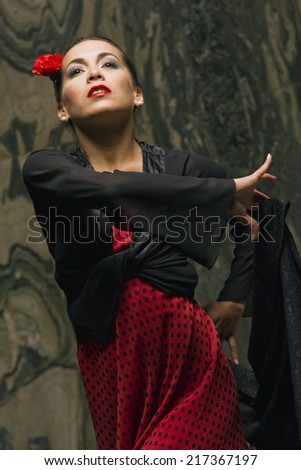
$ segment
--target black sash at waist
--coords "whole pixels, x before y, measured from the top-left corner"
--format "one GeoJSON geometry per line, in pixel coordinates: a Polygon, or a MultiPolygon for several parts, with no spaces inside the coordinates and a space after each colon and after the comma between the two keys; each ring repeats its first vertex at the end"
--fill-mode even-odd
{"type": "Polygon", "coordinates": [[[60,280],[60,272],[57,273],[57,280],[65,292],[67,298],[69,315],[75,331],[78,343],[81,343],[89,338],[93,338],[103,345],[107,344],[114,334],[114,322],[119,295],[122,287],[125,275],[135,275],[168,294],[184,296],[192,299],[198,279],[197,274],[193,266],[186,257],[167,244],[151,238],[148,233],[135,234],[129,248],[119,253],[108,256],[97,262],[86,274],[81,275],[81,282],[71,283],[66,288],[60,280]]]}

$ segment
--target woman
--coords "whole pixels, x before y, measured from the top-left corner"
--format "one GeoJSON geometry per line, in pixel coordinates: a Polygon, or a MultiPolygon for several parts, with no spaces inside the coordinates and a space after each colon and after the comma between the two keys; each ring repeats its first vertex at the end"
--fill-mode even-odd
{"type": "MultiPolygon", "coordinates": [[[[68,48],[63,56],[48,55],[36,60],[34,72],[50,76],[54,83],[60,121],[71,123],[79,143],[77,150],[72,154],[47,149],[33,152],[24,164],[23,176],[56,266],[56,280],[66,295],[69,315],[78,341],[78,358],[89,403],[99,449],[247,449],[247,444],[238,410],[238,401],[235,383],[213,322],[206,313],[193,299],[197,276],[187,256],[211,268],[216,258],[216,234],[208,229],[206,221],[217,228],[216,222],[228,221],[233,215],[252,227],[253,237],[257,236],[258,226],[248,214],[257,182],[261,179],[273,179],[267,172],[271,157],[252,175],[232,180],[224,168],[206,158],[152,146],[136,140],[134,132],[134,111],[143,105],[143,95],[134,67],[119,46],[105,37],[79,39],[68,48]]],[[[238,245],[230,276],[218,300],[206,308],[219,326],[220,335],[229,339],[236,359],[234,327],[243,310],[251,269],[249,243],[238,245]]]]}

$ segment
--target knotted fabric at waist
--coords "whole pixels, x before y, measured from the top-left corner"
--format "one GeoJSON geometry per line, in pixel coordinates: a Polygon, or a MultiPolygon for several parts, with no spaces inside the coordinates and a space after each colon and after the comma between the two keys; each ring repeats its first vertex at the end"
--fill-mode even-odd
{"type": "MultiPolygon", "coordinates": [[[[79,282],[72,282],[72,273],[65,277],[63,272],[57,271],[57,281],[65,292],[68,305],[68,311],[79,344],[92,337],[103,345],[107,344],[114,334],[114,322],[119,295],[123,286],[124,277],[132,273],[161,290],[171,295],[178,295],[193,298],[194,292],[198,279],[197,274],[193,266],[184,255],[165,243],[151,238],[149,233],[135,234],[129,248],[117,254],[110,255],[97,262],[86,274],[82,274],[79,282]],[[68,277],[69,281],[64,283],[63,279],[68,277]]],[[[73,279],[78,279],[78,275],[73,275],[73,279]]]]}

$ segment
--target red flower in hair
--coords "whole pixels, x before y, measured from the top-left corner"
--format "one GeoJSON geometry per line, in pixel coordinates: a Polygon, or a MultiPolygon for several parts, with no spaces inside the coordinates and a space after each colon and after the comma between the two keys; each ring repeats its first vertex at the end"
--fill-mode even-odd
{"type": "Polygon", "coordinates": [[[55,80],[57,73],[61,68],[63,57],[62,55],[55,53],[53,54],[47,54],[37,57],[34,62],[34,66],[32,70],[32,73],[40,75],[47,76],[52,80],[55,80]]]}

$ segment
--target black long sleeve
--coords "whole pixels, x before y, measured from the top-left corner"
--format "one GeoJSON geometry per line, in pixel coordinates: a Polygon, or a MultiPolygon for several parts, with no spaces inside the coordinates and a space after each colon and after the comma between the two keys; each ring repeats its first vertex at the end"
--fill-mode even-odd
{"type": "MultiPolygon", "coordinates": [[[[142,227],[142,231],[149,228],[150,222],[155,233],[162,239],[169,233],[167,224],[162,223],[162,215],[168,223],[173,216],[180,216],[184,219],[189,215],[191,210],[196,207],[204,218],[214,216],[229,220],[235,192],[235,185],[233,179],[229,178],[220,179],[212,178],[185,177],[172,174],[155,174],[117,171],[113,173],[105,172],[97,172],[90,168],[80,166],[72,156],[66,153],[50,149],[46,149],[31,153],[23,166],[23,178],[35,206],[36,213],[45,212],[45,207],[56,206],[68,211],[87,209],[105,209],[109,215],[120,209],[123,215],[130,220],[137,217],[146,222],[147,227],[142,227]]],[[[187,237],[177,241],[177,247],[189,256],[210,267],[215,260],[210,257],[210,234],[204,231],[204,241],[202,249],[195,253],[195,244],[187,237]]],[[[184,225],[185,231],[189,229],[184,225]]]]}
{"type": "MultiPolygon", "coordinates": [[[[50,149],[30,153],[23,167],[23,178],[33,202],[36,214],[56,265],[56,280],[66,295],[69,314],[80,342],[88,335],[106,343],[113,322],[116,301],[123,276],[123,258],[114,255],[110,232],[112,223],[122,229],[149,233],[153,241],[158,241],[160,246],[170,250],[169,245],[174,245],[176,250],[167,251],[182,260],[188,257],[209,268],[213,265],[218,255],[218,251],[211,238],[215,235],[215,228],[209,230],[205,223],[199,224],[192,215],[197,211],[198,217],[205,221],[213,217],[225,226],[230,219],[235,190],[234,180],[221,167],[205,158],[190,175],[188,169],[191,159],[186,151],[167,151],[141,143],[144,172],[96,172],[81,153],[70,154],[50,149]],[[82,228],[88,228],[88,237],[82,240],[82,228]],[[102,312],[99,316],[100,305],[102,312]]],[[[186,275],[185,281],[189,281],[189,292],[193,289],[194,275],[186,275]]],[[[183,265],[182,261],[178,266],[177,279],[182,279],[183,265]]],[[[175,287],[169,275],[165,273],[167,283],[172,291],[175,287]]]]}
{"type": "MultiPolygon", "coordinates": [[[[236,224],[232,231],[235,233],[231,238],[235,245],[233,253],[233,257],[229,274],[219,295],[217,300],[228,300],[238,302],[245,302],[250,298],[253,285],[254,246],[251,239],[250,226],[244,226],[239,222],[236,223],[231,219],[232,224],[236,224]]],[[[231,178],[232,176],[230,169],[226,168],[211,160],[199,155],[191,155],[186,164],[185,171],[185,175],[194,175],[203,178],[211,177],[220,178],[231,178]]]]}
{"type": "MultiPolygon", "coordinates": [[[[163,216],[168,220],[175,216],[187,217],[194,207],[204,218],[214,216],[226,222],[230,219],[235,187],[230,170],[207,158],[199,155],[193,155],[180,151],[165,152],[166,173],[157,174],[116,171],[112,173],[95,172],[92,168],[80,166],[70,154],[51,149],[45,149],[31,153],[23,166],[23,177],[29,193],[35,205],[36,213],[45,211],[45,206],[58,206],[64,210],[103,209],[114,214],[114,210],[121,209],[122,214],[129,219],[140,217],[140,222],[144,220],[148,224],[163,216]]],[[[218,298],[220,300],[229,300],[243,302],[249,297],[252,286],[253,264],[253,244],[249,238],[247,242],[236,243],[229,276],[218,298]]],[[[210,268],[214,263],[220,247],[211,244],[210,234],[202,232],[203,240],[202,246],[187,238],[178,242],[177,247],[191,258],[210,268]]],[[[161,239],[169,233],[161,222],[153,225],[155,231],[160,228],[161,239]]],[[[144,229],[149,230],[149,225],[144,229]]]]}
{"type": "Polygon", "coordinates": [[[156,175],[144,173],[128,172],[122,172],[117,170],[113,173],[103,172],[96,172],[88,168],[80,167],[69,154],[58,151],[48,149],[34,152],[27,159],[23,168],[23,175],[24,181],[32,198],[64,207],[68,207],[76,204],[79,208],[101,208],[105,206],[112,208],[121,207],[125,213],[151,216],[158,212],[158,208],[166,207],[168,213],[174,209],[176,215],[180,209],[189,209],[196,206],[202,207],[206,211],[229,220],[234,195],[235,187],[233,180],[229,179],[218,181],[214,178],[199,179],[194,177],[186,178],[170,175],[156,175]]]}

